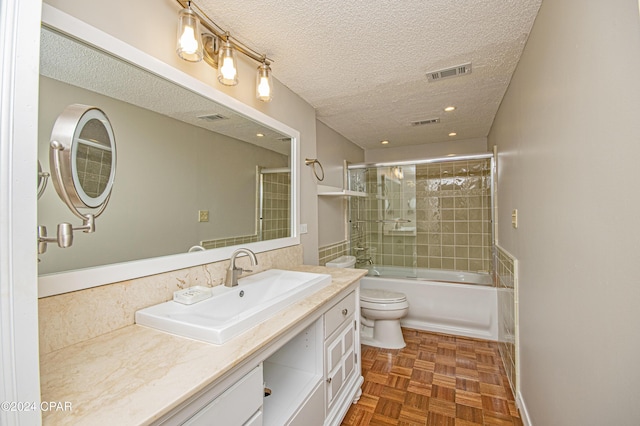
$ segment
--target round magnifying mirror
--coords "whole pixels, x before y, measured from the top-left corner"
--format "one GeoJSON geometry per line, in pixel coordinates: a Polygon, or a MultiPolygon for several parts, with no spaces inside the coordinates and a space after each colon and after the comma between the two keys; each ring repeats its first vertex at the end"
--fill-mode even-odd
{"type": "Polygon", "coordinates": [[[56,121],[52,131],[50,155],[51,170],[55,173],[54,185],[59,195],[77,215],[77,208],[103,208],[108,201],[115,178],[116,162],[116,150],[115,139],[112,127],[105,113],[101,110],[95,107],[78,104],[68,105],[56,121]]]}

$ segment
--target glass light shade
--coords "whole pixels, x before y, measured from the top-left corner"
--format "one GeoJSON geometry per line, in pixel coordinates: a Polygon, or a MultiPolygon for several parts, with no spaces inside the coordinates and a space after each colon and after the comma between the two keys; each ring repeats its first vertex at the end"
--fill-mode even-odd
{"type": "Polygon", "coordinates": [[[177,43],[176,52],[182,59],[193,62],[197,62],[203,59],[203,46],[201,37],[200,24],[199,19],[191,8],[184,8],[179,13],[179,19],[177,35],[177,43]]]}
{"type": "Polygon", "coordinates": [[[227,39],[220,48],[218,59],[218,78],[219,82],[225,85],[232,86],[238,84],[238,79],[236,55],[235,50],[227,39]]]}
{"type": "Polygon", "coordinates": [[[269,66],[265,63],[262,63],[258,68],[257,72],[256,85],[256,96],[258,100],[265,102],[271,102],[273,95],[273,84],[271,70],[269,66]]]}

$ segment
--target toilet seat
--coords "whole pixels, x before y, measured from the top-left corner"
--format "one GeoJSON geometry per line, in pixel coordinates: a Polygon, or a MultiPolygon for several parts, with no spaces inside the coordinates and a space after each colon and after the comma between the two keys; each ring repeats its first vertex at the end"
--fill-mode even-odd
{"type": "Polygon", "coordinates": [[[385,304],[402,302],[406,302],[406,295],[402,293],[381,289],[361,289],[360,294],[360,300],[363,302],[385,304]]]}

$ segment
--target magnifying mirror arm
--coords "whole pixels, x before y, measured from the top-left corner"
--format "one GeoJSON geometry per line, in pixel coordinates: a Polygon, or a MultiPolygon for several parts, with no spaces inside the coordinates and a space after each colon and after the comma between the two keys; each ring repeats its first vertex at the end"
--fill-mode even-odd
{"type": "Polygon", "coordinates": [[[55,237],[48,237],[46,226],[38,226],[38,254],[42,254],[46,252],[48,243],[56,243],[61,248],[65,248],[70,247],[73,243],[73,231],[77,231],[81,230],[86,233],[90,233],[95,232],[95,216],[90,214],[84,216],[83,225],[75,228],[69,223],[61,223],[57,225],[57,232],[55,237]]]}
{"type": "Polygon", "coordinates": [[[40,199],[46,189],[48,181],[49,176],[51,175],[47,172],[39,172],[38,176],[39,178],[39,184],[38,188],[37,199],[40,199]]]}

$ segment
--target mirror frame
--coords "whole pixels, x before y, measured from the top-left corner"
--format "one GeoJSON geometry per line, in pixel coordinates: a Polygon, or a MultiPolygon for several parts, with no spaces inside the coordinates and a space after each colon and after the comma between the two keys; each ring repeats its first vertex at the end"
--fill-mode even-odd
{"type": "MultiPolygon", "coordinates": [[[[257,253],[283,248],[300,244],[299,223],[300,212],[299,157],[300,132],[220,91],[198,79],[86,23],[43,2],[42,17],[42,25],[50,28],[176,84],[224,106],[244,116],[291,138],[290,166],[292,187],[290,225],[291,237],[245,244],[241,245],[257,253]]],[[[229,259],[232,253],[239,246],[229,246],[210,250],[164,256],[43,275],[38,276],[38,297],[45,297],[162,273],[211,263],[229,259]]]]}

